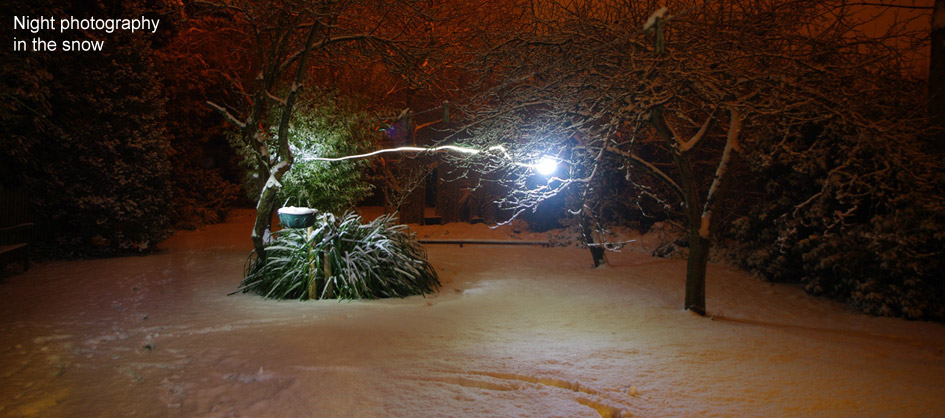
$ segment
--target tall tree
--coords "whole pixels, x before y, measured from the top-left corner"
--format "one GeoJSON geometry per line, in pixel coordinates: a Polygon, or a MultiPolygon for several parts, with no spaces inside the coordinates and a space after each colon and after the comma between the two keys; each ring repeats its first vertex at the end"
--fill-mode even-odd
{"type": "Polygon", "coordinates": [[[513,31],[497,46],[484,53],[480,63],[486,76],[501,70],[508,81],[482,95],[465,109],[472,115],[464,130],[486,148],[504,146],[507,155],[485,154],[477,161],[487,170],[505,170],[512,194],[500,202],[517,213],[535,208],[538,203],[572,187],[585,187],[599,182],[604,161],[620,161],[627,179],[646,173],[663,184],[657,194],[667,207],[678,209],[687,227],[689,248],[684,308],[705,314],[706,264],[719,213],[726,209],[726,190],[740,155],[757,150],[764,138],[785,138],[810,124],[837,123],[849,132],[892,132],[914,128],[882,111],[884,95],[894,93],[882,84],[885,75],[901,72],[880,39],[871,39],[858,32],[848,9],[822,1],[797,1],[788,6],[778,1],[671,2],[669,9],[645,12],[646,2],[625,1],[605,4],[573,3],[541,8],[530,31],[513,31]],[[534,162],[544,153],[555,157],[567,166],[582,168],[536,184],[534,175],[523,162],[534,162]],[[510,62],[521,62],[519,66],[503,66],[510,62]]]}
{"type": "Polygon", "coordinates": [[[262,2],[245,0],[225,3],[209,3],[209,13],[227,15],[232,25],[229,29],[236,35],[237,62],[250,62],[250,78],[243,70],[233,75],[234,87],[246,99],[241,103],[208,103],[238,129],[241,143],[252,151],[255,173],[261,184],[257,207],[257,218],[251,235],[257,256],[265,261],[265,235],[277,206],[276,198],[282,186],[281,182],[294,163],[295,158],[290,146],[290,125],[303,87],[317,73],[312,67],[317,55],[319,65],[330,67],[347,54],[343,47],[356,46],[353,56],[373,55],[381,60],[398,61],[404,50],[404,41],[397,39],[404,29],[412,26],[412,19],[418,15],[415,2],[411,0],[388,2],[378,0],[324,1],[292,1],[262,2]],[[270,129],[269,120],[276,120],[274,131],[270,129]],[[274,147],[269,142],[270,137],[277,140],[274,147]]]}

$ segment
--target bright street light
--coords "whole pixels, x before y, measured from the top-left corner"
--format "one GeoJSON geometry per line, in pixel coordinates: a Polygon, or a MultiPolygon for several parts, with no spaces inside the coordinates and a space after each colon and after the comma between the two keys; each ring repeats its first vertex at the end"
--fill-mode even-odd
{"type": "Polygon", "coordinates": [[[543,156],[534,166],[535,170],[540,174],[546,176],[553,174],[557,168],[557,162],[554,158],[547,156],[543,156]]]}

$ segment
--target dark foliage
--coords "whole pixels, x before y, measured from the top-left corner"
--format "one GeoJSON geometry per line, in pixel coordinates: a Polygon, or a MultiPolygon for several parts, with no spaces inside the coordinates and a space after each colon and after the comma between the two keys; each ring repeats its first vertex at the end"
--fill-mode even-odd
{"type": "Polygon", "coordinates": [[[945,186],[942,163],[922,150],[917,138],[860,135],[814,126],[806,130],[805,135],[783,143],[780,149],[769,156],[751,159],[748,168],[756,178],[755,187],[763,192],[750,213],[732,224],[740,243],[737,251],[744,266],[770,280],[802,283],[810,293],[842,299],[867,313],[886,316],[901,316],[913,319],[945,319],[945,201],[941,193],[945,186]]]}
{"type": "Polygon", "coordinates": [[[205,28],[208,24],[205,20],[185,19],[185,12],[179,7],[168,10],[161,22],[165,31],[176,35],[154,53],[156,65],[162,77],[162,88],[166,101],[174,106],[167,106],[166,124],[170,145],[169,160],[171,167],[169,179],[172,196],[170,214],[170,221],[175,228],[192,229],[206,224],[220,222],[240,196],[238,181],[240,174],[239,159],[227,143],[223,121],[206,103],[207,98],[231,95],[224,87],[228,81],[222,72],[213,70],[208,63],[219,59],[219,47],[213,47],[218,40],[205,28]]]}
{"type": "MultiPolygon", "coordinates": [[[[167,235],[169,191],[166,180],[168,169],[168,142],[164,124],[164,101],[160,91],[160,80],[150,58],[150,45],[147,37],[116,32],[107,37],[104,52],[3,52],[2,78],[4,86],[4,104],[0,111],[4,148],[11,151],[2,153],[3,181],[29,189],[37,226],[36,243],[46,255],[73,256],[145,251],[167,235]]],[[[38,16],[128,14],[145,13],[133,4],[113,5],[60,2],[54,4],[14,1],[10,12],[38,16]]],[[[74,39],[85,35],[73,32],[62,35],[74,39]]],[[[50,31],[43,37],[55,40],[58,32],[50,31]]]]}
{"type": "Polygon", "coordinates": [[[218,171],[206,168],[190,166],[180,160],[171,160],[175,163],[180,164],[185,168],[175,164],[177,168],[173,172],[171,180],[171,187],[174,198],[169,212],[175,228],[186,229],[194,229],[207,224],[222,222],[225,218],[226,214],[238,199],[240,190],[238,186],[222,178],[218,171]]]}

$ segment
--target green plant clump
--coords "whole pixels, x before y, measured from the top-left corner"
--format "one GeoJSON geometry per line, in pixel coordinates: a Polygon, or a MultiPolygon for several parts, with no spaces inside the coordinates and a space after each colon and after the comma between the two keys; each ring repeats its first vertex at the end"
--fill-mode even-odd
{"type": "MultiPolygon", "coordinates": [[[[290,169],[281,180],[282,187],[277,200],[293,205],[317,208],[322,211],[339,213],[351,208],[358,202],[371,194],[373,187],[367,173],[370,160],[358,159],[330,162],[313,160],[309,157],[335,157],[362,153],[372,149],[372,138],[378,137],[375,117],[361,109],[363,105],[355,99],[344,97],[330,91],[318,90],[301,99],[289,124],[289,144],[295,159],[290,169]]],[[[258,201],[262,188],[269,178],[270,165],[260,163],[255,145],[240,142],[238,133],[232,130],[228,135],[231,144],[243,160],[244,165],[249,169],[243,185],[248,197],[254,201],[258,201]]],[[[278,149],[278,135],[273,135],[265,140],[269,151],[278,149]]],[[[277,132],[278,112],[270,116],[270,131],[277,132]]]]}
{"type": "Polygon", "coordinates": [[[440,285],[436,272],[427,260],[425,250],[405,229],[405,225],[395,225],[393,215],[384,215],[369,223],[363,225],[361,217],[349,211],[339,219],[329,213],[321,214],[312,229],[285,229],[279,232],[274,242],[268,247],[265,261],[257,261],[250,266],[249,272],[239,287],[244,292],[254,292],[267,298],[304,300],[311,299],[370,299],[419,295],[435,291],[440,285]]]}

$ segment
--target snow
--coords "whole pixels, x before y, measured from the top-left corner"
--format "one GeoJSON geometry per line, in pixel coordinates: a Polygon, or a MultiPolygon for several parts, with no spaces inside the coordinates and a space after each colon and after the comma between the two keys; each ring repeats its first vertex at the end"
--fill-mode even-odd
{"type": "Polygon", "coordinates": [[[667,7],[663,6],[650,15],[643,27],[643,31],[649,31],[656,23],[658,19],[664,19],[668,11],[667,7]]]}
{"type": "Polygon", "coordinates": [[[701,216],[700,220],[699,237],[706,239],[711,239],[710,228],[712,214],[712,210],[705,210],[701,216]]]}
{"type": "MultiPolygon", "coordinates": [[[[640,249],[608,254],[610,265],[593,269],[588,251],[573,247],[428,245],[429,256],[444,282],[439,294],[391,300],[344,302],[276,302],[248,294],[227,295],[237,286],[251,243],[252,211],[236,211],[225,224],[175,234],[156,255],[96,260],[45,262],[0,282],[0,416],[52,417],[75,416],[425,417],[814,416],[945,416],[945,325],[865,316],[832,301],[810,297],[795,286],[766,284],[726,265],[709,264],[707,289],[708,319],[682,310],[684,261],[652,258],[640,249]]],[[[470,234],[493,239],[533,239],[550,236],[481,225],[449,224],[411,228],[430,237],[470,234]]]]}
{"type": "Polygon", "coordinates": [[[306,207],[301,207],[288,206],[277,209],[278,214],[299,215],[307,215],[316,213],[317,211],[314,209],[306,207]]]}

